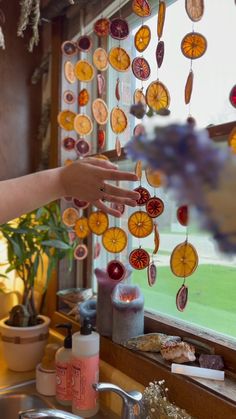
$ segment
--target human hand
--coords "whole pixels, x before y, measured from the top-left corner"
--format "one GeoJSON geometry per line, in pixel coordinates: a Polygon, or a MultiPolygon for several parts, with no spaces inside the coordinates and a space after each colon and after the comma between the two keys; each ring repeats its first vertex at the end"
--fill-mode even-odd
{"type": "Polygon", "coordinates": [[[118,170],[117,166],[106,160],[90,157],[82,160],[78,160],[70,165],[66,166],[61,169],[61,181],[63,189],[62,196],[70,196],[87,201],[94,205],[101,210],[115,216],[119,216],[121,215],[119,211],[108,206],[103,202],[106,201],[126,205],[133,206],[133,207],[137,205],[136,201],[139,199],[139,193],[111,185],[107,181],[119,181],[123,180],[130,181],[137,181],[138,179],[135,174],[118,170]]]}

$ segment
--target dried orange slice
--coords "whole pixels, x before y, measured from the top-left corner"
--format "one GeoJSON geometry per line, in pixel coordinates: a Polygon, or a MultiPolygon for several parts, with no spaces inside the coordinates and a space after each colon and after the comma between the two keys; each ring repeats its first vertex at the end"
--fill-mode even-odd
{"type": "Polygon", "coordinates": [[[120,47],[113,47],[109,52],[108,58],[111,65],[114,69],[120,72],[123,72],[127,71],[130,67],[131,62],[129,54],[126,51],[126,50],[120,47]]]}
{"type": "Polygon", "coordinates": [[[236,154],[236,127],[234,127],[230,133],[228,139],[228,144],[234,154],[236,154]]]}
{"type": "Polygon", "coordinates": [[[107,70],[109,64],[108,60],[108,56],[106,50],[103,48],[98,48],[94,51],[93,56],[93,63],[96,68],[100,71],[104,71],[107,70]]]}
{"type": "Polygon", "coordinates": [[[135,171],[134,171],[139,180],[141,181],[142,175],[142,161],[140,160],[138,160],[135,166],[135,171]]]}
{"type": "Polygon", "coordinates": [[[163,213],[164,209],[164,205],[163,201],[159,198],[155,197],[151,197],[146,203],[146,209],[147,213],[151,218],[155,218],[159,216],[163,213]]]}
{"type": "Polygon", "coordinates": [[[149,184],[151,186],[155,188],[162,186],[163,182],[163,174],[159,170],[155,170],[149,167],[148,166],[145,170],[145,173],[147,181],[149,184]]]}
{"type": "Polygon", "coordinates": [[[104,248],[108,251],[112,253],[118,253],[123,251],[127,244],[127,236],[124,230],[118,227],[112,227],[107,229],[104,233],[102,237],[102,241],[104,248]]]}
{"type": "Polygon", "coordinates": [[[71,207],[65,209],[62,214],[62,220],[64,224],[68,227],[74,227],[76,222],[79,218],[79,213],[75,208],[71,207]]]}
{"type": "Polygon", "coordinates": [[[93,124],[89,116],[88,116],[84,114],[78,114],[74,119],[74,128],[76,132],[80,135],[89,135],[93,130],[93,124]]]}
{"type": "Polygon", "coordinates": [[[170,264],[171,269],[174,275],[178,276],[179,277],[185,277],[183,278],[190,276],[196,269],[198,265],[198,255],[196,250],[193,245],[185,241],[175,247],[171,255],[170,264]]]}
{"type": "Polygon", "coordinates": [[[207,41],[205,37],[201,34],[196,32],[191,32],[191,33],[186,34],[181,43],[181,50],[183,54],[186,58],[192,59],[196,59],[202,57],[205,52],[207,48],[207,41]]]}
{"type": "Polygon", "coordinates": [[[86,60],[79,60],[75,65],[75,70],[74,68],[76,78],[81,81],[84,82],[89,82],[93,79],[94,75],[94,69],[92,65],[86,60]]]}
{"type": "Polygon", "coordinates": [[[185,88],[185,104],[188,104],[190,102],[192,93],[193,81],[193,72],[194,71],[190,70],[186,83],[185,88]]]}
{"type": "Polygon", "coordinates": [[[78,52],[76,44],[72,41],[66,41],[62,43],[61,48],[63,54],[67,56],[74,56],[78,52]]]}
{"type": "Polygon", "coordinates": [[[160,0],[159,2],[158,17],[157,29],[158,39],[160,39],[162,35],[163,31],[164,24],[165,20],[166,6],[166,4],[164,0],[160,0]]]}
{"type": "Polygon", "coordinates": [[[73,84],[76,80],[75,72],[73,63],[70,61],[66,61],[64,65],[64,74],[66,79],[69,83],[73,84]]]}
{"type": "Polygon", "coordinates": [[[110,117],[110,122],[112,130],[115,134],[119,134],[125,131],[127,127],[128,123],[126,115],[124,111],[118,107],[114,107],[111,112],[110,117]]]}
{"type": "Polygon", "coordinates": [[[100,235],[104,233],[107,230],[109,223],[107,214],[101,211],[96,211],[91,213],[88,219],[88,224],[91,231],[95,234],[100,235]]]}
{"type": "Polygon", "coordinates": [[[143,211],[139,211],[135,212],[129,217],[128,222],[128,228],[131,234],[136,237],[141,238],[148,237],[146,236],[150,235],[153,229],[153,220],[149,217],[147,213],[143,211]]]}
{"type": "Polygon", "coordinates": [[[202,18],[204,11],[204,0],[185,0],[185,8],[188,15],[191,20],[195,22],[200,20],[202,18]]]}
{"type": "Polygon", "coordinates": [[[141,17],[146,17],[150,16],[151,12],[151,8],[148,1],[146,0],[133,0],[132,7],[133,12],[137,15],[141,17]]]}
{"type": "Polygon", "coordinates": [[[101,37],[104,36],[108,36],[109,32],[110,24],[110,20],[106,18],[101,18],[97,20],[94,25],[94,32],[95,32],[97,36],[101,37]]]}
{"type": "Polygon", "coordinates": [[[129,256],[129,262],[131,266],[135,269],[140,270],[144,269],[148,267],[150,262],[150,257],[147,251],[141,248],[136,249],[132,250],[129,256]]]}
{"type": "Polygon", "coordinates": [[[142,206],[146,204],[150,198],[150,194],[148,190],[145,188],[141,186],[138,187],[133,190],[137,192],[140,194],[140,198],[136,201],[138,206],[142,206]]]}
{"type": "Polygon", "coordinates": [[[74,122],[76,115],[74,112],[68,110],[64,110],[59,113],[57,119],[59,126],[63,129],[67,131],[72,131],[74,128],[74,122]]]}
{"type": "Polygon", "coordinates": [[[142,57],[136,57],[132,62],[132,70],[135,77],[142,81],[143,81],[147,80],[150,76],[151,71],[150,68],[148,61],[144,58],[142,57]]]}
{"type": "Polygon", "coordinates": [[[81,90],[78,95],[78,104],[80,107],[85,106],[88,104],[90,97],[88,90],[84,88],[84,89],[81,90]]]}
{"type": "Polygon", "coordinates": [[[74,250],[74,255],[75,259],[80,260],[82,260],[86,258],[88,254],[88,250],[86,245],[82,244],[78,244],[74,250]]]}
{"type": "Polygon", "coordinates": [[[76,235],[80,238],[83,239],[88,236],[89,232],[90,234],[90,229],[88,223],[88,219],[85,217],[80,217],[76,222],[74,227],[76,235]]]}
{"type": "Polygon", "coordinates": [[[153,81],[148,87],[146,93],[146,101],[149,107],[155,111],[158,111],[163,108],[168,108],[170,104],[170,96],[168,90],[163,83],[162,83],[158,81],[153,81]]]}
{"type": "Polygon", "coordinates": [[[156,254],[158,252],[160,244],[160,237],[157,224],[155,222],[154,225],[154,247],[155,245],[153,252],[153,254],[156,254]]]}
{"type": "Polygon", "coordinates": [[[143,52],[148,46],[150,42],[151,38],[151,32],[149,26],[145,25],[142,25],[136,33],[134,39],[134,43],[135,47],[139,52],[143,52]]]}
{"type": "Polygon", "coordinates": [[[101,99],[95,99],[92,104],[92,111],[94,118],[98,124],[102,125],[106,124],[108,119],[109,113],[108,108],[105,102],[101,99]]]}
{"type": "Polygon", "coordinates": [[[133,100],[135,104],[140,103],[141,103],[146,107],[147,103],[146,105],[146,99],[142,89],[136,89],[133,96],[133,100]]]}

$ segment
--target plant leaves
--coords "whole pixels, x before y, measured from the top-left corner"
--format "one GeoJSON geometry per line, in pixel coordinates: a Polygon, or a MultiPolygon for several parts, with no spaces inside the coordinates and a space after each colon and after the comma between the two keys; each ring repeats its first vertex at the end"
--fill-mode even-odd
{"type": "Polygon", "coordinates": [[[42,241],[42,245],[47,246],[53,247],[57,249],[64,249],[66,250],[71,248],[72,247],[68,244],[59,240],[44,240],[46,241],[42,241]]]}

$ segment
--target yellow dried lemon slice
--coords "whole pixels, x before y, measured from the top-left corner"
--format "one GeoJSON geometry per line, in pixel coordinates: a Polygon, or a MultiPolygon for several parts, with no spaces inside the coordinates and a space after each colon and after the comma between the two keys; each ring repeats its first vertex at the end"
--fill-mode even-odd
{"type": "Polygon", "coordinates": [[[88,116],[84,114],[77,114],[74,120],[74,128],[76,132],[80,135],[89,135],[93,130],[93,124],[89,116],[88,116]]]}
{"type": "Polygon", "coordinates": [[[59,113],[57,119],[59,126],[63,129],[67,131],[72,131],[74,128],[74,122],[76,115],[74,112],[68,110],[64,110],[59,113]]]}
{"type": "Polygon", "coordinates": [[[86,60],[79,60],[75,65],[75,70],[74,68],[76,78],[81,81],[84,82],[89,82],[93,79],[94,75],[94,69],[92,65],[86,60]]]}
{"type": "Polygon", "coordinates": [[[66,79],[69,83],[73,84],[76,80],[75,74],[74,67],[73,63],[70,61],[66,61],[64,65],[64,74],[66,79]]]}
{"type": "Polygon", "coordinates": [[[164,84],[158,81],[153,81],[148,87],[146,93],[146,101],[149,107],[153,109],[155,111],[157,111],[163,108],[168,108],[170,104],[170,96],[168,90],[164,84]]]}
{"type": "Polygon", "coordinates": [[[98,48],[94,51],[93,58],[93,63],[96,68],[100,71],[104,71],[107,70],[109,64],[108,57],[106,50],[102,48],[98,48]]]}
{"type": "Polygon", "coordinates": [[[101,99],[95,99],[92,104],[92,110],[94,118],[98,124],[102,125],[106,124],[108,119],[109,113],[108,108],[105,102],[101,99]]]}
{"type": "Polygon", "coordinates": [[[124,72],[129,70],[131,63],[130,57],[126,50],[120,47],[113,47],[110,51],[108,56],[111,66],[116,70],[120,72],[124,72]]]}
{"type": "Polygon", "coordinates": [[[128,123],[127,118],[125,112],[121,109],[117,107],[116,107],[112,109],[110,116],[110,122],[112,130],[115,134],[120,134],[126,130],[128,123]]]}
{"type": "Polygon", "coordinates": [[[171,255],[170,264],[171,269],[174,275],[178,276],[179,277],[185,277],[183,278],[190,276],[196,269],[198,265],[198,255],[196,250],[193,245],[185,241],[175,247],[171,255]]]}
{"type": "Polygon", "coordinates": [[[128,228],[131,234],[136,237],[141,238],[142,238],[146,237],[152,233],[153,229],[153,220],[149,217],[147,213],[143,211],[139,211],[135,212],[129,217],[128,222],[128,228]]]}
{"type": "Polygon", "coordinates": [[[104,233],[102,237],[102,241],[104,248],[108,251],[112,253],[119,253],[123,251],[127,244],[127,236],[124,230],[118,227],[112,227],[107,229],[104,233]]]}

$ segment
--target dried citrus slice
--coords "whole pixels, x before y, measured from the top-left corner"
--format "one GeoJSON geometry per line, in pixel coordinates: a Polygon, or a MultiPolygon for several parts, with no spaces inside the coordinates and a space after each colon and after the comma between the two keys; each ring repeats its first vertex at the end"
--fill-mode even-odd
{"type": "Polygon", "coordinates": [[[63,100],[68,104],[73,104],[75,102],[76,98],[75,94],[70,90],[66,90],[63,94],[63,100]]]}
{"type": "Polygon", "coordinates": [[[89,202],[87,201],[81,200],[77,198],[73,198],[73,203],[77,208],[81,209],[85,209],[89,206],[89,202]]]}
{"type": "Polygon", "coordinates": [[[120,96],[120,79],[118,78],[116,82],[115,93],[115,94],[117,101],[119,101],[121,97],[120,96]]]}
{"type": "Polygon", "coordinates": [[[202,18],[204,11],[204,0],[185,0],[185,8],[188,15],[191,20],[195,22],[200,20],[202,18]]]}
{"type": "Polygon", "coordinates": [[[100,235],[104,233],[107,229],[109,224],[109,222],[107,214],[101,211],[96,211],[91,213],[88,220],[88,224],[91,231],[95,234],[100,235]]]}
{"type": "Polygon", "coordinates": [[[101,150],[105,147],[106,139],[106,131],[103,129],[99,128],[97,134],[98,149],[99,148],[101,150]]]}
{"type": "Polygon", "coordinates": [[[141,248],[136,249],[132,250],[129,256],[129,262],[131,266],[135,269],[140,270],[144,269],[148,267],[150,261],[150,257],[147,251],[141,248]]]}
{"type": "Polygon", "coordinates": [[[135,171],[134,171],[136,175],[137,176],[139,181],[141,181],[142,175],[142,161],[140,160],[138,160],[135,166],[135,171]]]}
{"type": "Polygon", "coordinates": [[[69,159],[65,159],[64,162],[64,166],[67,166],[73,163],[73,160],[68,158],[69,159]]]}
{"type": "Polygon", "coordinates": [[[96,242],[94,246],[93,258],[95,259],[99,257],[101,251],[101,247],[102,248],[100,243],[98,242],[96,242]]]}
{"type": "Polygon", "coordinates": [[[102,237],[102,241],[104,248],[108,251],[112,253],[118,253],[123,251],[127,244],[127,236],[124,230],[118,227],[112,227],[107,229],[104,233],[102,237]]]}
{"type": "Polygon", "coordinates": [[[101,37],[104,36],[108,36],[109,34],[110,20],[106,18],[101,18],[97,20],[94,25],[94,32],[95,32],[97,36],[101,37]]]}
{"type": "Polygon", "coordinates": [[[135,35],[134,39],[134,43],[135,47],[139,52],[143,52],[148,46],[150,42],[151,38],[151,32],[149,26],[145,25],[142,25],[138,30],[135,35]]]}
{"type": "Polygon", "coordinates": [[[62,144],[63,148],[67,151],[70,151],[74,149],[75,144],[76,140],[73,138],[69,136],[70,137],[66,137],[62,140],[62,144]]]}
{"type": "Polygon", "coordinates": [[[77,114],[74,120],[74,128],[76,132],[80,135],[89,135],[93,130],[93,124],[89,116],[88,116],[84,114],[77,114]]]}
{"type": "Polygon", "coordinates": [[[145,173],[147,181],[149,184],[151,186],[155,188],[160,187],[163,183],[163,174],[159,170],[155,170],[149,167],[148,166],[145,170],[145,173]]]}
{"type": "Polygon", "coordinates": [[[108,60],[108,56],[106,50],[103,48],[98,48],[94,51],[93,56],[93,63],[96,68],[100,71],[104,71],[107,70],[109,64],[108,60]]]}
{"type": "Polygon", "coordinates": [[[122,150],[121,143],[118,136],[117,138],[116,136],[115,148],[117,156],[120,157],[121,155],[122,150]]]}
{"type": "Polygon", "coordinates": [[[84,89],[81,90],[78,95],[78,104],[80,107],[85,106],[88,104],[90,96],[88,90],[84,88],[84,89]]]}
{"type": "Polygon", "coordinates": [[[154,242],[155,248],[154,246],[153,254],[156,254],[158,252],[160,244],[160,237],[157,224],[155,222],[154,225],[154,242]]]}
{"type": "Polygon", "coordinates": [[[156,59],[158,68],[160,68],[162,64],[164,56],[165,48],[164,43],[163,41],[159,41],[157,45],[156,52],[156,59]]]}
{"type": "Polygon", "coordinates": [[[141,124],[137,124],[134,129],[133,131],[133,135],[135,136],[144,135],[145,133],[145,129],[143,125],[141,124]]]}
{"type": "Polygon", "coordinates": [[[141,17],[146,17],[150,16],[151,12],[151,8],[148,1],[146,0],[133,0],[132,7],[133,12],[137,15],[141,17]]]}
{"type": "Polygon", "coordinates": [[[175,247],[171,255],[170,264],[171,269],[174,275],[178,276],[179,277],[185,277],[183,278],[190,276],[196,269],[198,265],[198,255],[196,250],[193,245],[185,241],[175,247]]]}
{"type": "Polygon", "coordinates": [[[149,286],[153,286],[155,283],[156,282],[157,270],[155,265],[153,261],[150,265],[149,263],[148,270],[148,282],[149,286]]]}
{"type": "Polygon", "coordinates": [[[106,124],[108,119],[109,113],[108,108],[106,104],[103,100],[98,98],[99,99],[95,99],[92,104],[92,110],[94,118],[98,124],[102,125],[106,124]]]}
{"type": "Polygon", "coordinates": [[[77,210],[75,208],[71,207],[65,209],[62,214],[62,220],[64,224],[68,227],[74,227],[76,222],[79,218],[79,214],[77,210]]]}
{"type": "Polygon", "coordinates": [[[122,40],[127,38],[129,34],[129,26],[126,20],[121,18],[115,18],[111,20],[110,25],[110,33],[111,37],[115,39],[122,40]]]}
{"type": "Polygon", "coordinates": [[[168,108],[170,104],[170,96],[168,90],[164,85],[164,84],[158,81],[153,81],[148,87],[146,93],[146,101],[149,107],[155,111],[157,111],[163,108],[168,108]]]}
{"type": "Polygon", "coordinates": [[[80,238],[83,239],[89,235],[90,231],[88,224],[88,219],[85,217],[80,217],[76,222],[74,227],[76,235],[80,238]]]}
{"type": "Polygon", "coordinates": [[[63,54],[67,56],[74,56],[78,52],[76,44],[72,41],[66,41],[62,43],[61,48],[63,54]]]}
{"type": "Polygon", "coordinates": [[[149,191],[145,188],[141,186],[138,187],[133,190],[140,193],[140,198],[136,201],[138,206],[142,206],[146,204],[150,197],[150,195],[149,191]]]}
{"type": "Polygon", "coordinates": [[[59,113],[57,118],[59,126],[63,129],[67,131],[72,131],[74,128],[74,122],[76,115],[74,112],[68,110],[64,110],[59,113]]]}
{"type": "Polygon", "coordinates": [[[118,107],[114,107],[111,112],[110,117],[110,122],[112,130],[115,134],[119,134],[125,131],[127,127],[128,123],[126,115],[124,111],[118,107]]]}
{"type": "Polygon", "coordinates": [[[182,205],[184,206],[180,206],[177,210],[177,218],[180,224],[184,226],[186,226],[188,225],[189,217],[188,210],[188,206],[186,205],[182,205]]]}
{"type": "Polygon", "coordinates": [[[104,76],[101,74],[97,74],[97,83],[98,95],[101,96],[105,90],[106,85],[106,81],[104,76]]]}
{"type": "Polygon", "coordinates": [[[186,83],[185,88],[185,104],[188,104],[190,102],[192,93],[193,81],[193,72],[194,71],[190,70],[186,83]]]}
{"type": "Polygon", "coordinates": [[[75,65],[74,72],[75,70],[75,75],[77,79],[83,82],[89,82],[93,79],[94,75],[94,69],[92,65],[86,60],[79,60],[75,65]]]}
{"type": "Polygon", "coordinates": [[[113,47],[109,52],[108,56],[111,66],[116,70],[120,72],[124,72],[128,70],[130,67],[131,62],[129,54],[126,51],[126,50],[120,47],[113,47]]]}
{"type": "Polygon", "coordinates": [[[146,105],[146,99],[142,89],[136,89],[133,96],[133,100],[135,104],[140,103],[141,103],[146,107],[147,103],[146,105]]]}
{"type": "Polygon", "coordinates": [[[148,237],[146,236],[150,235],[153,229],[153,220],[149,217],[147,213],[143,211],[139,211],[135,212],[129,217],[128,222],[128,228],[131,234],[136,237],[141,238],[148,237]]]}
{"type": "Polygon", "coordinates": [[[162,36],[165,19],[166,8],[166,4],[164,0],[160,0],[159,3],[158,13],[158,17],[157,30],[158,38],[159,40],[162,36]]]}
{"type": "Polygon", "coordinates": [[[230,92],[229,99],[232,106],[236,108],[236,85],[234,85],[230,92]]]}
{"type": "Polygon", "coordinates": [[[75,72],[73,63],[70,61],[66,61],[64,65],[64,74],[66,79],[69,83],[73,84],[76,80],[75,72]]]}
{"type": "Polygon", "coordinates": [[[132,71],[136,78],[143,81],[148,79],[150,75],[151,72],[150,67],[148,62],[145,58],[141,57],[136,57],[132,62],[132,71]]]}
{"type": "Polygon", "coordinates": [[[232,131],[230,133],[228,139],[228,144],[234,154],[236,154],[236,127],[234,127],[232,131]]]}
{"type": "Polygon", "coordinates": [[[188,300],[188,287],[184,285],[182,285],[180,289],[178,291],[176,297],[176,305],[178,310],[182,312],[183,312],[187,304],[188,300]]]}
{"type": "Polygon", "coordinates": [[[81,35],[83,36],[80,36],[76,43],[79,50],[85,52],[89,51],[90,50],[92,46],[92,42],[90,37],[86,35],[81,35]]]}
{"type": "Polygon", "coordinates": [[[85,156],[89,154],[91,150],[91,146],[89,142],[86,140],[82,138],[81,138],[77,140],[74,147],[76,152],[78,156],[85,156]]]}
{"type": "Polygon", "coordinates": [[[126,271],[125,267],[120,261],[116,260],[113,260],[109,262],[107,266],[107,272],[110,278],[117,281],[121,281],[125,277],[126,271]]]}
{"type": "Polygon", "coordinates": [[[186,34],[181,43],[181,50],[183,54],[186,58],[192,59],[196,59],[202,57],[205,52],[207,48],[207,41],[205,37],[201,34],[196,32],[191,32],[191,33],[186,34]]]}
{"type": "Polygon", "coordinates": [[[164,205],[163,201],[159,198],[155,197],[153,197],[149,199],[146,204],[146,209],[147,213],[151,218],[155,218],[159,216],[163,213],[164,209],[164,205]]]}
{"type": "Polygon", "coordinates": [[[82,260],[86,258],[88,254],[88,250],[86,245],[82,244],[78,244],[75,249],[74,251],[74,255],[75,259],[80,260],[82,260]]]}

